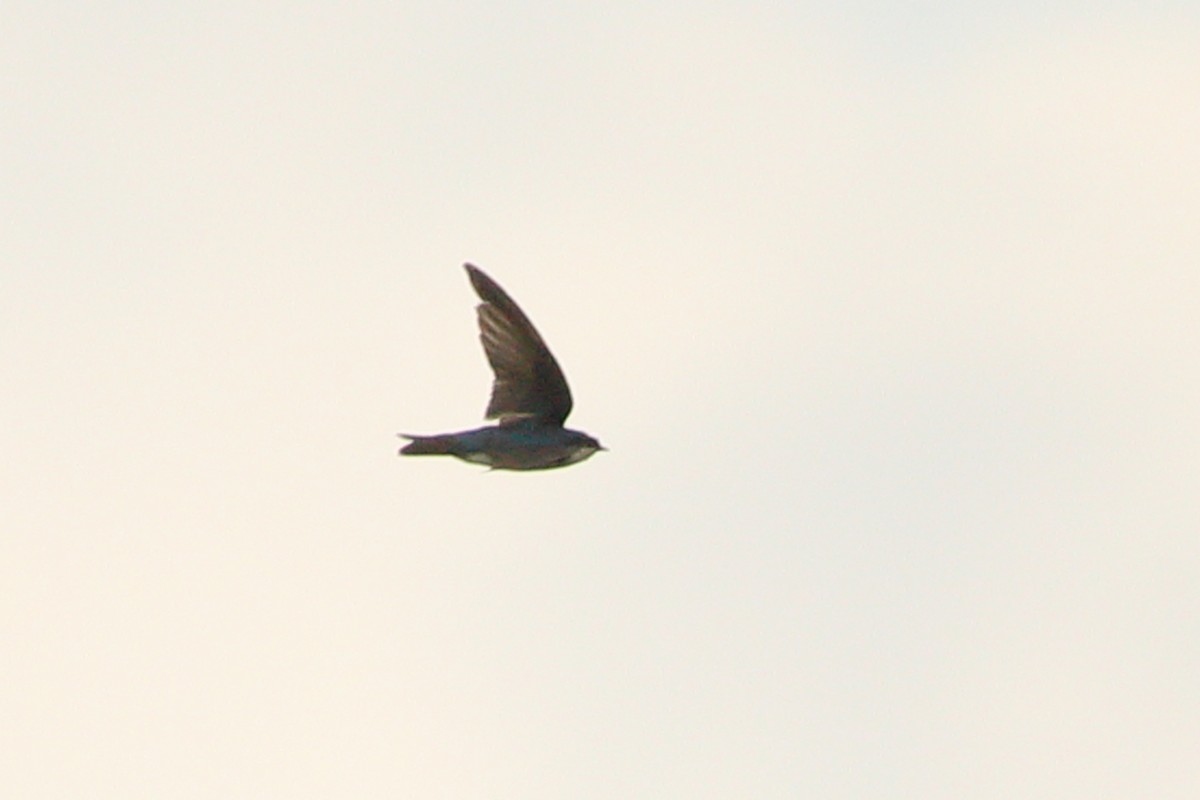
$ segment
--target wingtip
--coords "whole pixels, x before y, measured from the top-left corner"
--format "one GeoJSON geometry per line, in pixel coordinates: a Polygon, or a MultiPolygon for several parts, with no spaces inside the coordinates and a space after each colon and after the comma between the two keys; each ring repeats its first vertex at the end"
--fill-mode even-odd
{"type": "MultiPolygon", "coordinates": [[[[486,303],[490,303],[503,307],[511,314],[515,304],[496,282],[481,269],[468,262],[464,264],[470,282],[478,297],[486,303]]],[[[520,313],[518,308],[515,313],[520,313]]]]}
{"type": "Polygon", "coordinates": [[[482,293],[486,290],[487,285],[490,281],[487,275],[480,268],[469,262],[465,262],[463,266],[473,287],[475,287],[477,293],[482,297],[482,293]]]}

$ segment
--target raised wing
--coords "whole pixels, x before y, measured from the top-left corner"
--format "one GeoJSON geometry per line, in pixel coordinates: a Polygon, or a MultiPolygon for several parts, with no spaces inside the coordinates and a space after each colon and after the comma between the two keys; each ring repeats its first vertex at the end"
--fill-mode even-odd
{"type": "Polygon", "coordinates": [[[481,341],[495,377],[490,401],[486,411],[486,418],[498,418],[503,426],[531,418],[543,423],[561,426],[572,410],[572,398],[565,378],[557,362],[530,321],[517,305],[498,284],[475,266],[464,264],[471,282],[482,303],[476,307],[481,341]]]}

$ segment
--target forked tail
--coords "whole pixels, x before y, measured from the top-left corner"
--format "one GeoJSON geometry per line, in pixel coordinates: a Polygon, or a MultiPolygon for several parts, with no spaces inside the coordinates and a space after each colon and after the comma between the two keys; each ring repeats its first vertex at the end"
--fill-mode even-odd
{"type": "Polygon", "coordinates": [[[404,434],[398,435],[411,441],[398,452],[402,455],[452,455],[454,451],[454,437],[442,435],[426,436],[420,436],[404,434]]]}

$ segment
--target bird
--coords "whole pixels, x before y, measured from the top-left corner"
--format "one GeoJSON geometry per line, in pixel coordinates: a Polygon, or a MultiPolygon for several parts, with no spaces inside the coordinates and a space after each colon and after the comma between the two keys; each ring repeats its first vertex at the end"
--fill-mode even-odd
{"type": "Polygon", "coordinates": [[[480,301],[476,311],[481,343],[495,378],[484,418],[498,420],[498,424],[464,431],[433,435],[398,434],[410,442],[399,450],[400,456],[448,455],[496,470],[545,470],[579,463],[605,449],[595,437],[563,426],[573,407],[572,395],[560,366],[527,316],[500,285],[472,263],[463,266],[480,301]]]}

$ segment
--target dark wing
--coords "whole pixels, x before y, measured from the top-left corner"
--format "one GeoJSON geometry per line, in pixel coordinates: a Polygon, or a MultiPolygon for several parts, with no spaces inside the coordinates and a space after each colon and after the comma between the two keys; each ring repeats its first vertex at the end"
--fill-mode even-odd
{"type": "Polygon", "coordinates": [[[486,418],[498,418],[503,425],[531,418],[543,423],[561,426],[572,410],[572,398],[565,378],[557,362],[528,318],[499,285],[472,264],[465,264],[472,285],[483,302],[476,307],[481,341],[495,376],[491,398],[486,411],[486,418]]]}

